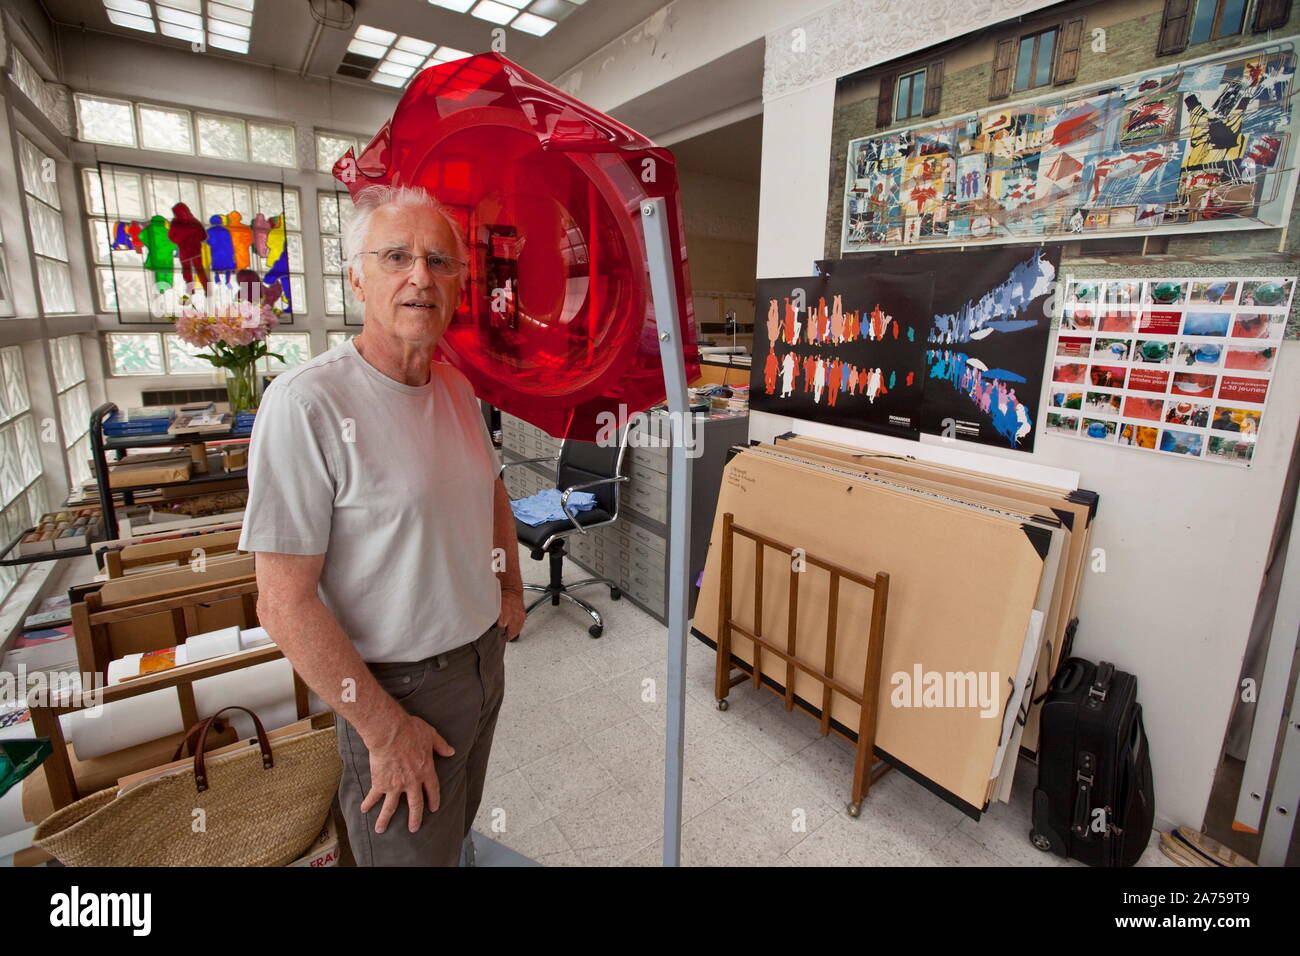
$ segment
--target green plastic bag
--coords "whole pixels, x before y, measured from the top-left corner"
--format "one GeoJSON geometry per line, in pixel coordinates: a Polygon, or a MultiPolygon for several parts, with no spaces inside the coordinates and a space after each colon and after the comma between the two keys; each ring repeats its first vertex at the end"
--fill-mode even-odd
{"type": "Polygon", "coordinates": [[[11,787],[33,772],[52,752],[52,746],[49,738],[37,738],[33,739],[15,739],[0,741],[0,797],[7,793],[11,787]]]}

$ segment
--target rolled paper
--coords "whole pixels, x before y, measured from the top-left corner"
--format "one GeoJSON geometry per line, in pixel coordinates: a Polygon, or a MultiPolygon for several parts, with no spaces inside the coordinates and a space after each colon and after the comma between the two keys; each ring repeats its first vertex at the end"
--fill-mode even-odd
{"type": "Polygon", "coordinates": [[[236,625],[227,627],[190,637],[184,642],[189,662],[195,662],[242,650],[240,628],[236,625]]]}
{"type": "Polygon", "coordinates": [[[274,643],[268,632],[262,627],[256,627],[241,630],[239,637],[242,649],[249,649],[267,644],[274,643]]]}
{"type": "Polygon", "coordinates": [[[184,731],[177,694],[174,689],[168,688],[103,705],[98,711],[77,711],[60,717],[65,737],[74,743],[78,755],[82,760],[101,756],[173,733],[184,731]]]}
{"type": "MultiPolygon", "coordinates": [[[[291,723],[297,719],[294,691],[292,666],[285,658],[217,675],[193,682],[195,701],[199,714],[212,714],[227,706],[236,705],[246,707],[254,711],[268,731],[291,723]]],[[[252,737],[256,729],[246,714],[237,710],[227,713],[241,737],[252,737]]]]}
{"type": "Polygon", "coordinates": [[[132,654],[120,659],[111,661],[108,667],[107,674],[109,684],[116,684],[140,675],[140,662],[141,654],[132,654]]]}

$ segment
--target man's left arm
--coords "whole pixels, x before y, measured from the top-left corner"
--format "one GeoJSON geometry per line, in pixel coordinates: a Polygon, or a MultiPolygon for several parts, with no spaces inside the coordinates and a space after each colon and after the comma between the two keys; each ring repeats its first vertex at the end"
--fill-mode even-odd
{"type": "Polygon", "coordinates": [[[497,623],[506,627],[508,639],[514,640],[524,625],[523,588],[519,562],[515,520],[504,481],[499,478],[494,481],[494,547],[498,549],[494,558],[494,567],[500,567],[495,558],[504,554],[504,569],[496,571],[500,583],[502,596],[501,609],[497,623]]]}

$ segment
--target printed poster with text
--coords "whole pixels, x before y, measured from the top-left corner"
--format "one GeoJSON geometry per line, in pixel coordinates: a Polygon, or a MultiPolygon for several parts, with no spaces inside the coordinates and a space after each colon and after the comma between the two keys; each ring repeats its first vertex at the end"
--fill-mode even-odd
{"type": "Polygon", "coordinates": [[[1203,278],[1074,280],[1069,283],[1053,359],[1045,429],[1047,433],[1242,466],[1251,464],[1297,279],[1291,278],[1203,278]]]}

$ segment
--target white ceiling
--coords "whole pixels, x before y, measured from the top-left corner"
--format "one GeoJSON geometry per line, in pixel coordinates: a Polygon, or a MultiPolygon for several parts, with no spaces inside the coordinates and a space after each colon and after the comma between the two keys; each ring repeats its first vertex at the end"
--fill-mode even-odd
{"type": "MultiPolygon", "coordinates": [[[[257,0],[252,28],[253,36],[248,55],[211,50],[205,54],[252,62],[334,79],[376,85],[364,80],[348,80],[335,72],[358,23],[474,53],[489,52],[495,24],[433,5],[425,0],[357,0],[353,29],[323,29],[308,60],[306,54],[318,29],[307,0],[257,0]]],[[[588,0],[542,38],[505,27],[505,56],[549,82],[667,5],[668,0],[588,0]]],[[[56,23],[182,49],[189,43],[113,25],[108,19],[102,0],[44,0],[44,8],[56,23]]]]}

